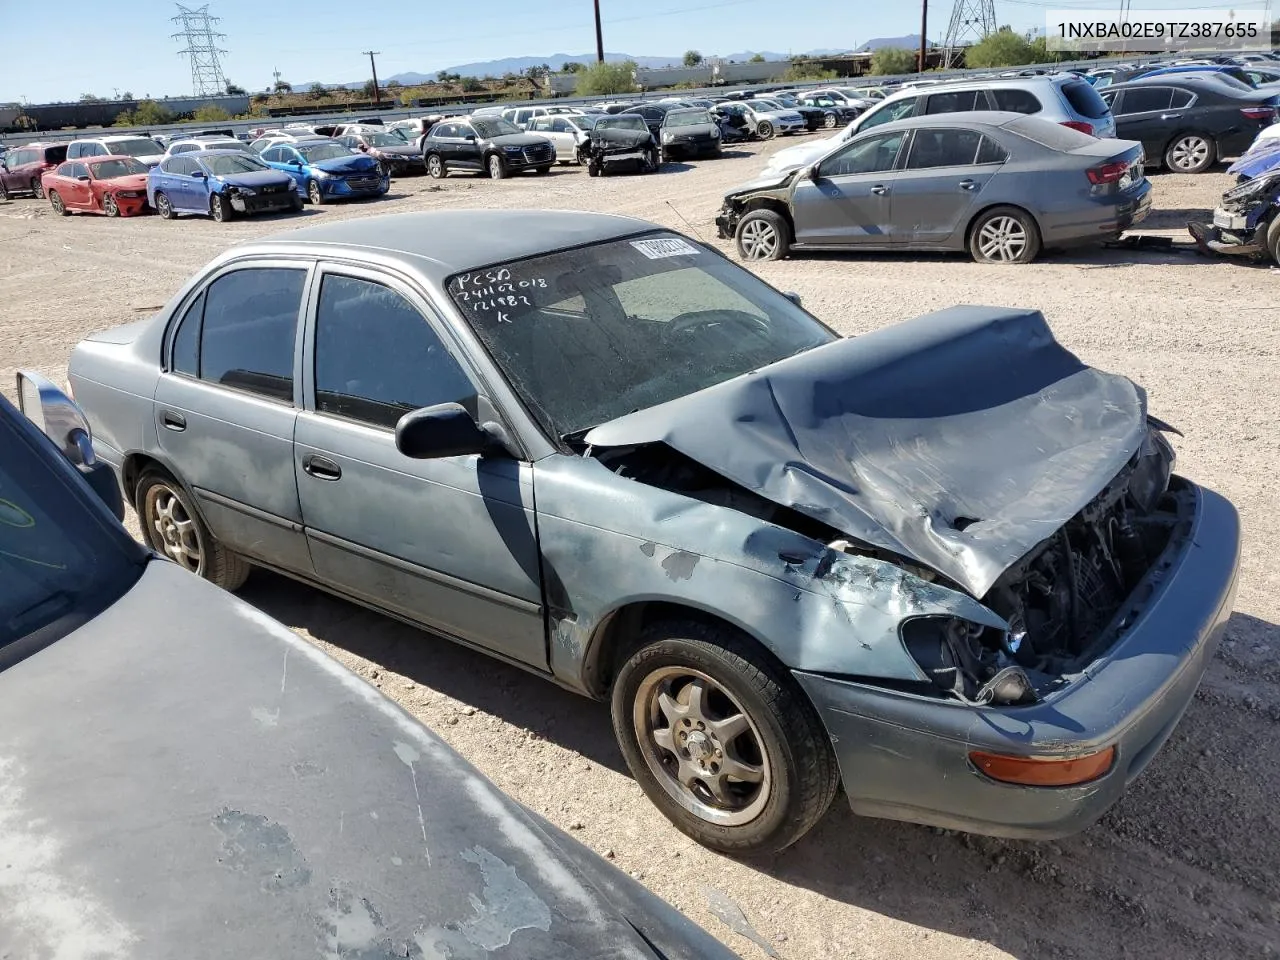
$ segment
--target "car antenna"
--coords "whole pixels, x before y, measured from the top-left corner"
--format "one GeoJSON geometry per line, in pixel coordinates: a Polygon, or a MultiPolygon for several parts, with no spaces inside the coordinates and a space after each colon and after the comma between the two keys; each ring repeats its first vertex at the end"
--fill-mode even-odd
{"type": "Polygon", "coordinates": [[[697,230],[690,221],[685,218],[671,202],[669,199],[665,200],[667,204],[698,238],[700,242],[706,243],[706,241],[697,230]]]}

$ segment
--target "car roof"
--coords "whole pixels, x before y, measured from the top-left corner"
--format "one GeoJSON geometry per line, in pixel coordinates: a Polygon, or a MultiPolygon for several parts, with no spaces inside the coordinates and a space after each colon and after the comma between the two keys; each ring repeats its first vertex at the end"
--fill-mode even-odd
{"type": "Polygon", "coordinates": [[[334,248],[337,253],[359,248],[376,255],[402,261],[439,282],[459,272],[544,254],[567,248],[612,240],[662,228],[646,221],[623,216],[572,211],[478,209],[387,214],[320,224],[271,235],[246,246],[275,252],[275,248],[287,246],[334,248]]]}
{"type": "Polygon", "coordinates": [[[1192,73],[1183,75],[1174,74],[1147,75],[1135,79],[1108,86],[1104,92],[1149,86],[1168,86],[1172,85],[1185,86],[1204,92],[1224,93],[1241,96],[1266,92],[1252,89],[1241,89],[1223,83],[1207,76],[1198,76],[1192,73]]]}
{"type": "MultiPolygon", "coordinates": [[[[1030,119],[1039,119],[1026,114],[1009,111],[967,111],[960,113],[932,114],[901,119],[870,127],[865,131],[866,135],[909,128],[954,127],[980,127],[997,128],[1002,127],[1019,118],[1030,119]]],[[[1041,121],[1054,125],[1049,121],[1041,121]]]]}

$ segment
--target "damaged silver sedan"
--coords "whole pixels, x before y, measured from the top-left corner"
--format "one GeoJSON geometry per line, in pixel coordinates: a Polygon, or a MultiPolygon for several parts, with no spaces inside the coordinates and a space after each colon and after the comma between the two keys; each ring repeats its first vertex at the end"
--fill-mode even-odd
{"type": "Polygon", "coordinates": [[[580,212],[452,211],[365,218],[303,229],[230,249],[198,274],[153,318],[92,337],[75,348],[69,380],[153,547],[231,590],[257,564],[413,622],[611,704],[614,730],[630,769],[653,802],[683,831],[710,847],[741,854],[782,850],[822,817],[841,783],[855,812],[1006,836],[1047,838],[1081,830],[1109,808],[1165,741],[1190,701],[1232,608],[1239,551],[1238,516],[1226,500],[1173,473],[1172,429],[1147,413],[1145,392],[1126,379],[1090,368],[1059,344],[1037,312],[961,306],[847,340],[714,249],[642,221],[580,212]]]}

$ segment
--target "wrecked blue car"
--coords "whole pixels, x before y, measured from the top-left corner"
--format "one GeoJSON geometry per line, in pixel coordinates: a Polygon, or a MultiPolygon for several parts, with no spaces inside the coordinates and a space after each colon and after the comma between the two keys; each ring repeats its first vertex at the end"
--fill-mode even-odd
{"type": "Polygon", "coordinates": [[[1232,608],[1239,551],[1238,515],[1225,499],[1174,473],[1173,429],[1148,413],[1145,393],[1126,378],[1090,368],[1057,342],[1038,311],[959,306],[848,340],[711,247],[637,219],[573,212],[460,210],[343,220],[251,242],[226,251],[183,285],[154,317],[82,341],[70,358],[69,379],[152,547],[230,590],[260,565],[376,608],[611,704],[614,732],[636,781],[678,828],[705,845],[739,855],[781,850],[820,820],[841,785],[855,812],[1005,836],[1050,838],[1083,829],[1111,806],[1158,752],[1191,700],[1232,608]]]}
{"type": "Polygon", "coordinates": [[[1211,222],[1195,221],[1188,223],[1188,230],[1203,252],[1227,256],[1280,263],[1280,139],[1242,156],[1227,170],[1238,177],[1238,184],[1223,194],[1221,202],[1214,211],[1211,222]]]}

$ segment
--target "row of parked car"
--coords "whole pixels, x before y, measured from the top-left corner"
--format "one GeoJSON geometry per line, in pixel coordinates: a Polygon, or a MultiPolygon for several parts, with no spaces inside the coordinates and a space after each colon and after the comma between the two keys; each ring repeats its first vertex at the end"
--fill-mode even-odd
{"type": "MultiPolygon", "coordinates": [[[[720,236],[734,239],[745,260],[775,260],[802,249],[966,250],[978,261],[1026,263],[1046,247],[1062,247],[1114,238],[1146,217],[1152,202],[1145,167],[1161,165],[1176,172],[1200,173],[1223,157],[1236,156],[1280,131],[1277,96],[1266,91],[1238,89],[1214,73],[1164,73],[1098,89],[1074,73],[938,82],[901,87],[834,136],[774,152],[757,179],[728,193],[717,220],[720,236]]],[[[1229,216],[1220,226],[1244,226],[1229,216]]]]}

